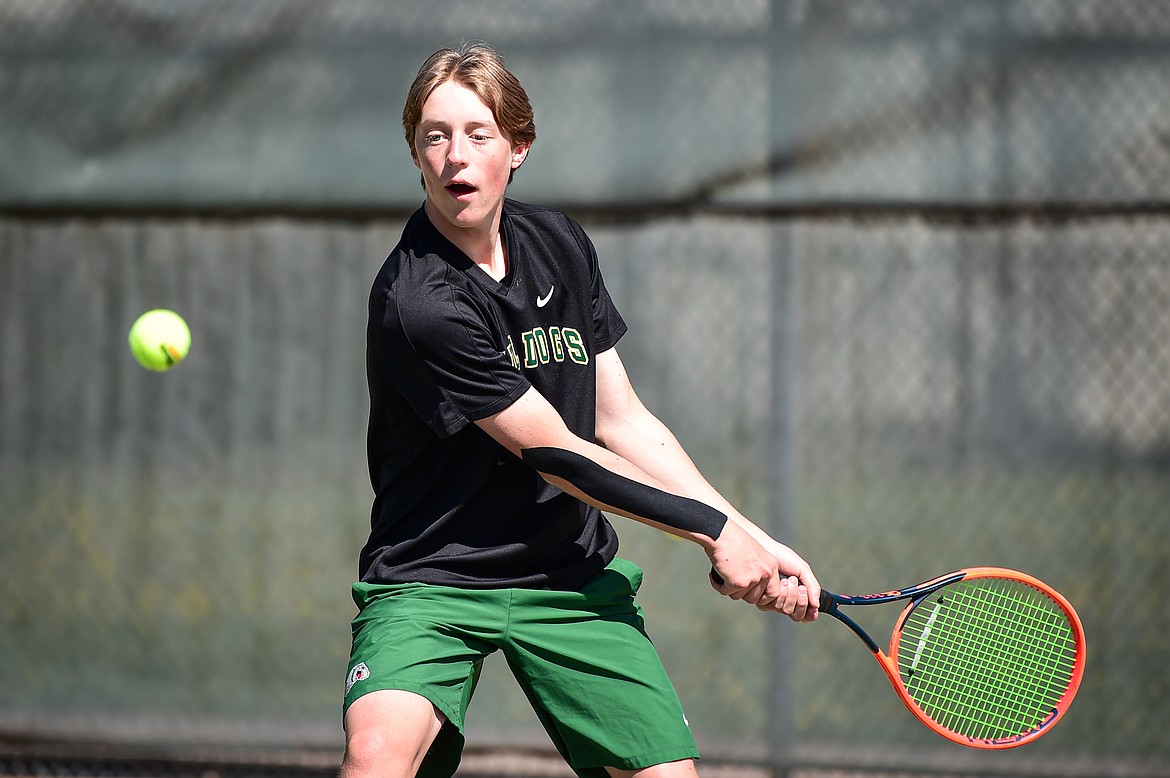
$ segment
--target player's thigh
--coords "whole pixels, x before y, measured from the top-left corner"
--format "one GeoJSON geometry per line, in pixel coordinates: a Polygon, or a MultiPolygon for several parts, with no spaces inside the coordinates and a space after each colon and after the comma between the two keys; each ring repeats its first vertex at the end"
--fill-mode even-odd
{"type": "Polygon", "coordinates": [[[412,692],[391,689],[371,692],[355,700],[347,709],[345,715],[346,751],[344,776],[347,772],[357,775],[372,774],[395,764],[414,772],[448,719],[427,698],[412,692]]]}
{"type": "MultiPolygon", "coordinates": [[[[360,763],[376,765],[380,754],[391,754],[399,765],[404,753],[413,759],[417,754],[412,750],[424,742],[432,744],[416,773],[421,776],[450,776],[458,766],[464,743],[462,732],[465,717],[485,656],[495,650],[494,640],[506,618],[506,594],[460,590],[417,584],[376,586],[354,585],[359,611],[352,624],[353,640],[345,693],[345,710],[347,734],[347,766],[360,763]],[[403,731],[394,717],[406,715],[411,726],[403,731]]],[[[391,775],[397,772],[380,767],[367,773],[354,769],[344,775],[391,775]]]]}

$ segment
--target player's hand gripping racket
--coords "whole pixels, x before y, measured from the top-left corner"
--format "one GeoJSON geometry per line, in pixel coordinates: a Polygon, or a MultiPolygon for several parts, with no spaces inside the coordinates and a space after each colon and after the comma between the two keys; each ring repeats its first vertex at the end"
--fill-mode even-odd
{"type": "Polygon", "coordinates": [[[1082,624],[1070,603],[1051,587],[1028,575],[1008,569],[979,567],[957,571],[906,589],[859,596],[844,596],[821,591],[820,610],[848,625],[869,648],[907,708],[926,725],[949,740],[977,748],[1000,749],[1022,745],[1044,734],[1068,709],[1083,677],[1086,649],[1082,624]],[[909,600],[895,623],[887,655],[858,624],[841,611],[842,606],[881,604],[900,600],[909,600]]]}
{"type": "MultiPolygon", "coordinates": [[[[1065,713],[1076,693],[1084,671],[1086,648],[1082,624],[1070,603],[1050,586],[1024,573],[996,567],[979,567],[960,570],[905,589],[874,594],[845,596],[822,590],[818,608],[847,625],[867,645],[906,707],[929,728],[952,741],[975,748],[1000,749],[1022,745],[1042,735],[1065,713]],[[879,604],[908,599],[895,624],[887,653],[855,622],[840,609],[844,606],[879,604]]],[[[721,578],[712,570],[712,578],[718,584],[721,578]]]]}

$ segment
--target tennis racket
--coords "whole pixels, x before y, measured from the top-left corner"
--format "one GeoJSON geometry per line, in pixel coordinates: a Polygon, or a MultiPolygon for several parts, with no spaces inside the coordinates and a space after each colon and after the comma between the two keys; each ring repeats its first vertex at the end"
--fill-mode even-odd
{"type": "Polygon", "coordinates": [[[1065,712],[1074,698],[1083,675],[1086,649],[1082,624],[1070,603],[1050,586],[1026,574],[1004,568],[978,567],[957,571],[905,589],[868,595],[846,596],[821,591],[820,610],[846,624],[868,646],[906,707],[929,728],[952,741],[975,748],[1000,749],[1022,745],[1044,734],[1065,712]],[[840,610],[844,606],[879,604],[909,600],[895,623],[887,655],[857,623],[840,610]]]}
{"type": "Polygon", "coordinates": [[[976,567],[957,571],[908,588],[873,594],[845,596],[822,590],[819,609],[848,626],[869,648],[904,705],[922,722],[940,735],[962,745],[985,749],[1002,749],[1023,745],[1046,733],[1070,706],[1083,676],[1087,649],[1082,624],[1070,603],[1050,586],[1024,573],[996,567],[976,567]],[[841,610],[844,606],[880,604],[908,600],[894,625],[887,654],[858,624],[841,610]]]}

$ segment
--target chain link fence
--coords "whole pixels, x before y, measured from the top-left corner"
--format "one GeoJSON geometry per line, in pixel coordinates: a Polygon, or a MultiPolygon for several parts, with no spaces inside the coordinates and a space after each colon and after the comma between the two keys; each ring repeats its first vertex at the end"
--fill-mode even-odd
{"type": "MultiPolygon", "coordinates": [[[[319,3],[0,0],[0,446],[0,740],[97,740],[128,745],[338,749],[352,581],[371,498],[365,467],[364,303],[371,278],[421,196],[395,118],[412,71],[433,46],[481,37],[501,49],[532,95],[540,138],[512,193],[565,208],[585,223],[630,332],[619,346],[641,398],[672,427],[710,479],[750,516],[792,541],[834,591],[884,590],[976,563],[1019,567],[1055,585],[1077,605],[1088,633],[1089,663],[1081,695],[1053,733],[1016,753],[975,755],[940,742],[905,714],[852,634],[826,622],[800,628],[712,595],[698,550],[617,518],[623,553],[648,571],[641,602],[706,755],[727,762],[1027,775],[1170,775],[1170,581],[1170,160],[1166,140],[1170,10],[1158,2],[681,2],[319,3]],[[147,374],[132,361],[124,338],[135,316],[153,306],[180,310],[195,335],[190,358],[171,374],[147,374]]],[[[468,725],[471,744],[545,749],[549,744],[500,661],[489,661],[468,725]]]]}

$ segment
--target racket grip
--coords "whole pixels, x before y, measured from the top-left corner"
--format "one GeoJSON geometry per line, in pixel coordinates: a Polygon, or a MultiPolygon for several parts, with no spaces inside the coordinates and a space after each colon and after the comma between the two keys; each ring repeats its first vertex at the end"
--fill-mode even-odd
{"type": "MultiPolygon", "coordinates": [[[[824,612],[829,610],[833,603],[834,594],[822,588],[818,605],[820,611],[824,612]]],[[[713,584],[718,587],[723,585],[724,581],[713,566],[709,571],[709,576],[713,584]]]]}

